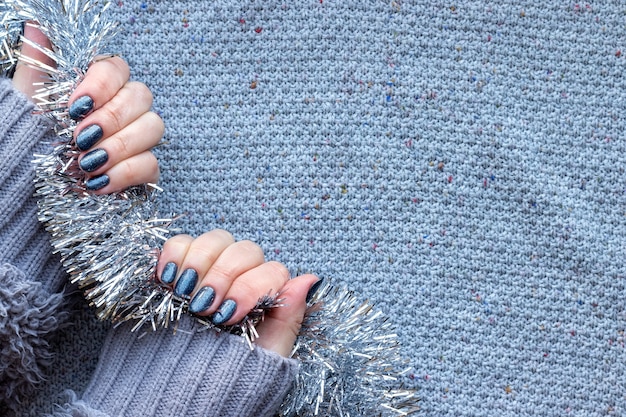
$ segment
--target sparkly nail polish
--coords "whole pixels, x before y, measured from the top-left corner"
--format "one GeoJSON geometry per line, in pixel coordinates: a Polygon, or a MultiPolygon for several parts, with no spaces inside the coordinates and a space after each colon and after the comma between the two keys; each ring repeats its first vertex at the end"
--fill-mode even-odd
{"type": "Polygon", "coordinates": [[[213,315],[211,319],[214,324],[219,325],[224,323],[230,319],[233,315],[236,309],[237,305],[235,301],[230,299],[228,299],[223,302],[219,308],[213,315]]]}
{"type": "Polygon", "coordinates": [[[324,281],[324,278],[320,278],[319,280],[312,285],[307,293],[306,300],[306,302],[312,301],[311,300],[315,294],[317,292],[324,281]]]}
{"type": "Polygon", "coordinates": [[[76,138],[76,145],[78,149],[82,151],[86,151],[94,145],[101,139],[103,135],[103,131],[101,127],[95,124],[86,127],[80,131],[76,138]]]}
{"type": "Polygon", "coordinates": [[[191,294],[195,287],[198,279],[198,275],[196,271],[192,269],[186,269],[181,275],[178,280],[176,284],[174,289],[174,293],[179,296],[191,294]]]}
{"type": "Polygon", "coordinates": [[[178,268],[176,264],[174,262],[170,262],[165,265],[165,266],[161,274],[161,281],[166,284],[171,284],[175,280],[178,268]]]}
{"type": "Polygon", "coordinates": [[[69,115],[72,119],[76,120],[84,116],[90,112],[93,108],[94,102],[92,98],[88,96],[81,96],[73,102],[69,109],[69,115]]]}
{"type": "Polygon", "coordinates": [[[189,311],[192,313],[199,313],[209,308],[213,302],[215,297],[215,292],[213,288],[209,286],[204,286],[206,287],[201,288],[192,299],[189,305],[189,311]]]}
{"type": "Polygon", "coordinates": [[[105,174],[103,174],[98,176],[90,178],[90,179],[85,182],[85,185],[88,190],[95,191],[100,189],[104,187],[109,184],[110,180],[110,178],[105,174]]]}
{"type": "Polygon", "coordinates": [[[86,172],[92,172],[103,166],[108,160],[108,156],[107,152],[103,149],[96,149],[91,151],[84,155],[79,164],[81,169],[86,172]]]}

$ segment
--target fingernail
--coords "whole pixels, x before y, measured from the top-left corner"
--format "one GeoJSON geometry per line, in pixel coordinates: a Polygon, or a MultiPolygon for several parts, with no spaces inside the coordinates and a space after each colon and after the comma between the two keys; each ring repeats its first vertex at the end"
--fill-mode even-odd
{"type": "Polygon", "coordinates": [[[172,262],[168,262],[165,266],[161,274],[161,281],[166,284],[171,284],[175,279],[177,272],[178,267],[177,267],[176,263],[172,262]]]}
{"type": "Polygon", "coordinates": [[[88,190],[92,190],[93,191],[98,190],[104,187],[109,184],[110,180],[108,176],[104,174],[91,178],[85,182],[85,185],[88,190]]]}
{"type": "Polygon", "coordinates": [[[198,275],[196,271],[190,268],[185,270],[181,275],[178,280],[175,286],[174,293],[179,296],[191,294],[195,287],[198,279],[198,275]]]}
{"type": "Polygon", "coordinates": [[[312,285],[309,290],[306,297],[306,301],[307,303],[311,301],[311,300],[322,284],[324,280],[324,278],[320,278],[317,282],[312,285]]]}
{"type": "Polygon", "coordinates": [[[206,287],[201,288],[192,299],[189,305],[189,311],[192,313],[199,313],[209,308],[213,302],[215,297],[215,292],[213,288],[209,286],[204,286],[206,287]]]}
{"type": "Polygon", "coordinates": [[[213,315],[211,319],[214,324],[218,325],[224,323],[230,319],[233,315],[236,309],[237,305],[235,301],[230,299],[228,299],[223,302],[219,308],[213,315]]]}
{"type": "Polygon", "coordinates": [[[91,151],[84,155],[79,164],[81,169],[86,172],[92,172],[96,170],[105,164],[108,160],[108,156],[107,152],[103,149],[96,149],[91,151]]]}
{"type": "Polygon", "coordinates": [[[76,138],[76,145],[79,150],[84,151],[90,148],[102,138],[103,134],[103,129],[98,125],[94,124],[86,127],[80,131],[76,138]]]}
{"type": "Polygon", "coordinates": [[[94,103],[92,98],[88,96],[81,96],[73,102],[69,109],[69,115],[72,119],[76,120],[84,116],[92,110],[94,103]]]}

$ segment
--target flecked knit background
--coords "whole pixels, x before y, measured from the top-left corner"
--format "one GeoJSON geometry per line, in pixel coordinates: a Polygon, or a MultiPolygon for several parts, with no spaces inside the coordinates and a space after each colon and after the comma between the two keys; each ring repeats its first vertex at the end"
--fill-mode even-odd
{"type": "MultiPolygon", "coordinates": [[[[309,270],[351,288],[375,302],[395,323],[419,384],[424,416],[585,416],[626,415],[626,286],[626,5],[622,2],[576,2],[462,1],[451,2],[354,0],[260,1],[159,1],[121,0],[111,9],[124,28],[113,48],[130,62],[134,78],[148,84],[155,94],[155,108],[166,121],[169,146],[160,149],[164,211],[190,213],[179,225],[193,235],[218,226],[262,245],[270,258],[285,262],[295,274],[309,270]]],[[[89,357],[95,352],[103,328],[84,321],[78,327],[94,334],[93,342],[67,335],[60,343],[66,356],[46,392],[69,386],[79,391],[89,376],[89,357]]]]}

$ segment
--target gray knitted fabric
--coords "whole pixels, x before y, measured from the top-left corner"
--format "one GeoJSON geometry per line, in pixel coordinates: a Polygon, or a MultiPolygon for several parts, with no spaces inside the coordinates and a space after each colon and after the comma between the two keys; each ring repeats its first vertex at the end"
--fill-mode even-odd
{"type": "Polygon", "coordinates": [[[23,95],[12,90],[9,82],[0,80],[0,98],[3,110],[0,114],[0,136],[2,140],[2,158],[0,158],[0,229],[0,262],[9,262],[25,274],[28,279],[41,282],[43,290],[56,293],[66,282],[57,257],[51,257],[48,238],[36,221],[32,221],[37,209],[33,185],[34,173],[30,164],[24,163],[31,160],[33,154],[42,149],[42,140],[47,124],[43,119],[37,117],[35,124],[30,114],[33,108],[23,95]]]}
{"type": "Polygon", "coordinates": [[[228,334],[217,334],[213,331],[198,329],[197,321],[185,316],[181,321],[176,334],[169,331],[151,332],[144,334],[131,333],[132,324],[124,324],[110,333],[105,341],[99,363],[92,381],[83,395],[83,401],[75,401],[56,415],[64,417],[90,417],[104,411],[108,417],[123,416],[195,416],[200,417],[229,416],[254,417],[274,415],[291,384],[297,365],[296,361],[280,357],[276,354],[259,349],[251,350],[242,338],[228,334]]]}
{"type": "MultiPolygon", "coordinates": [[[[271,257],[284,262],[296,273],[312,271],[347,286],[376,303],[396,325],[415,378],[419,381],[424,416],[585,416],[626,415],[625,283],[626,275],[626,136],[626,25],[623,2],[416,1],[246,1],[123,0],[111,7],[123,30],[112,49],[128,59],[135,79],[146,82],[155,94],[155,107],[166,121],[168,146],[160,149],[164,211],[189,212],[179,225],[191,234],[218,226],[260,243],[271,257]]],[[[61,390],[67,378],[54,381],[61,390]]]]}
{"type": "Polygon", "coordinates": [[[21,271],[9,264],[2,264],[0,268],[0,345],[0,416],[16,409],[20,400],[33,394],[35,385],[45,380],[47,368],[51,362],[54,352],[47,343],[68,315],[60,307],[62,300],[61,294],[51,295],[43,289],[41,283],[27,279],[21,271]]]}
{"type": "Polygon", "coordinates": [[[30,114],[32,107],[21,94],[13,92],[8,81],[0,81],[0,149],[2,153],[0,160],[0,249],[0,416],[19,407],[18,399],[32,395],[32,386],[46,380],[46,369],[50,364],[55,351],[47,345],[68,314],[61,308],[62,298],[57,292],[65,282],[58,259],[51,256],[47,237],[36,222],[36,203],[33,197],[33,172],[28,162],[46,130],[42,120],[32,118],[30,114]]]}

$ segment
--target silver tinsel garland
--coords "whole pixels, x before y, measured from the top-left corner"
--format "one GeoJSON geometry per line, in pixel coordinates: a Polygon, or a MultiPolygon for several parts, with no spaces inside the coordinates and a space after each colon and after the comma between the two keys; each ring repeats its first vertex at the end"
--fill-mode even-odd
{"type": "Polygon", "coordinates": [[[401,358],[398,340],[391,323],[367,301],[361,301],[350,291],[334,287],[328,283],[317,291],[310,301],[294,351],[301,364],[294,387],[288,395],[281,409],[281,416],[338,416],[345,417],[368,416],[378,417],[387,416],[408,416],[418,411],[415,388],[404,384],[412,382],[410,368],[400,370],[405,363],[401,358]]]}
{"type": "MultiPolygon", "coordinates": [[[[188,314],[189,297],[176,297],[170,287],[160,283],[155,274],[160,248],[168,233],[174,216],[160,217],[156,202],[159,189],[154,185],[135,187],[112,195],[96,196],[85,190],[85,177],[77,163],[79,153],[74,146],[72,135],[77,123],[69,117],[67,104],[71,94],[83,78],[90,63],[103,53],[117,26],[105,16],[110,3],[92,0],[4,0],[0,4],[0,69],[5,76],[11,74],[18,60],[42,72],[42,81],[35,97],[40,112],[54,122],[56,137],[49,154],[35,156],[36,192],[39,198],[39,217],[50,234],[55,252],[59,253],[72,282],[83,288],[86,297],[95,308],[98,318],[115,322],[135,321],[134,331],[148,324],[154,330],[160,327],[175,327],[182,314],[188,314]],[[34,23],[55,45],[50,50],[20,37],[24,25],[34,23]],[[41,51],[54,63],[54,67],[19,55],[20,41],[41,51]]],[[[316,293],[310,302],[300,335],[292,356],[301,361],[301,367],[294,387],[284,402],[280,416],[393,416],[413,414],[417,409],[417,398],[413,387],[404,387],[404,383],[410,382],[392,325],[367,302],[359,302],[355,294],[327,285],[316,293]]],[[[267,310],[280,307],[282,301],[277,294],[264,297],[253,311],[235,326],[216,328],[242,335],[251,346],[256,336],[255,326],[267,310]]],[[[209,327],[216,327],[199,317],[199,321],[209,327]]]]}

